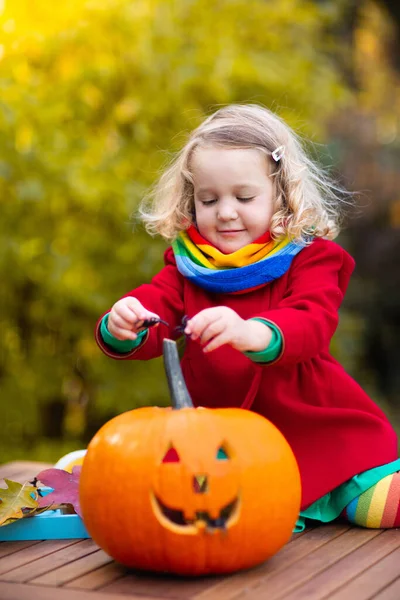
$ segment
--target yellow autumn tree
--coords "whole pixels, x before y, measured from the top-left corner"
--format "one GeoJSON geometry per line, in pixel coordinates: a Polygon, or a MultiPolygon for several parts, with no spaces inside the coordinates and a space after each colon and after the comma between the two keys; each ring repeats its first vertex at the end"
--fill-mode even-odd
{"type": "Polygon", "coordinates": [[[42,432],[58,441],[62,437],[73,447],[87,440],[104,418],[142,404],[169,402],[159,360],[149,364],[114,362],[100,355],[91,335],[97,318],[124,292],[149,279],[162,263],[163,242],[150,240],[131,220],[133,210],[172,152],[181,146],[187,132],[217,106],[234,102],[262,103],[276,110],[297,129],[317,140],[322,139],[326,116],[348,99],[335,59],[331,28],[338,16],[334,1],[322,4],[301,0],[74,0],[53,4],[45,0],[3,0],[0,4],[0,191],[1,213],[0,265],[2,282],[0,313],[3,350],[0,360],[1,422],[8,425],[2,432],[2,445],[20,448],[11,455],[38,456],[37,439],[42,432]]]}

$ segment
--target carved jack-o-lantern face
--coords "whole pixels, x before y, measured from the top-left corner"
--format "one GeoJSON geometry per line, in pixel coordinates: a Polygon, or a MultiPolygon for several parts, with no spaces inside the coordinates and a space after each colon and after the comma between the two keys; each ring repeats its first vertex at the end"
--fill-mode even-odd
{"type": "Polygon", "coordinates": [[[195,535],[204,532],[214,532],[218,530],[225,530],[237,521],[240,511],[240,483],[234,465],[234,453],[224,441],[218,445],[210,444],[209,434],[203,446],[197,449],[198,457],[187,457],[184,447],[180,452],[172,442],[164,453],[155,478],[151,500],[154,512],[161,525],[178,533],[195,535]]]}
{"type": "Polygon", "coordinates": [[[117,561],[128,566],[143,569],[193,575],[209,573],[226,573],[258,564],[272,555],[283,546],[290,537],[299,511],[301,491],[298,467],[289,445],[273,424],[257,414],[242,409],[207,409],[187,407],[190,402],[181,376],[176,368],[172,381],[167,367],[175,409],[143,408],[122,414],[108,422],[92,439],[83,463],[80,485],[80,499],[85,525],[96,542],[117,561]],[[175,381],[179,382],[178,394],[173,387],[175,381]]]}

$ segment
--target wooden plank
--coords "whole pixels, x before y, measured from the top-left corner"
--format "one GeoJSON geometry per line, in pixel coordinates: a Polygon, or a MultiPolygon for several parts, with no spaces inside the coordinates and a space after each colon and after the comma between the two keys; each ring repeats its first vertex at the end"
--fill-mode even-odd
{"type": "Polygon", "coordinates": [[[288,544],[299,539],[304,535],[306,535],[310,533],[315,527],[313,528],[306,528],[304,531],[296,533],[293,533],[289,541],[288,540],[288,544]]]}
{"type": "Polygon", "coordinates": [[[102,550],[97,550],[96,552],[86,555],[79,559],[74,560],[70,557],[67,564],[56,568],[52,562],[51,571],[49,570],[41,576],[29,580],[29,583],[57,587],[55,586],[60,586],[69,581],[92,570],[111,562],[113,560],[102,550]]]}
{"type": "Polygon", "coordinates": [[[399,600],[400,596],[400,577],[394,581],[394,582],[384,589],[384,590],[374,597],[374,600],[399,600]]]}
{"type": "Polygon", "coordinates": [[[23,468],[19,472],[17,480],[22,483],[26,481],[31,481],[35,477],[43,470],[50,468],[54,466],[53,464],[41,463],[37,463],[32,466],[23,468]]]}
{"type": "Polygon", "coordinates": [[[264,582],[274,574],[282,572],[286,578],[292,565],[312,552],[317,550],[338,537],[343,535],[346,531],[350,530],[350,526],[334,524],[320,527],[306,531],[305,534],[293,542],[287,545],[269,560],[258,567],[247,571],[240,572],[229,577],[205,591],[201,592],[195,596],[195,600],[230,600],[238,595],[241,590],[250,589],[264,582]]]}
{"type": "MultiPolygon", "coordinates": [[[[259,567],[227,577],[181,578],[132,572],[117,564],[90,540],[61,540],[41,542],[0,542],[0,600],[59,600],[120,600],[121,596],[139,600],[183,599],[204,600],[230,600],[242,598],[249,600],[320,600],[370,600],[400,600],[399,566],[400,562],[400,530],[381,531],[355,528],[345,525],[328,525],[294,535],[289,543],[275,556],[259,567]]],[[[0,466],[0,478],[7,477],[21,482],[31,478],[50,464],[17,461],[0,466]]]]}
{"type": "MultiPolygon", "coordinates": [[[[217,581],[222,579],[222,576],[199,577],[195,578],[171,576],[160,574],[149,574],[136,572],[132,572],[108,585],[101,587],[98,591],[105,593],[110,593],[125,594],[133,593],[143,597],[152,594],[167,599],[187,600],[193,597],[199,592],[212,585],[217,581]]],[[[214,599],[218,598],[216,595],[214,599]]]]}
{"type": "Polygon", "coordinates": [[[98,548],[92,540],[88,539],[86,540],[65,540],[45,541],[37,545],[0,560],[0,580],[19,582],[25,582],[88,554],[95,552],[98,548]]]}
{"type": "Polygon", "coordinates": [[[46,587],[24,584],[0,582],[0,600],[93,600],[165,600],[161,597],[147,595],[146,599],[142,596],[138,596],[132,593],[124,596],[113,594],[106,594],[94,592],[89,592],[81,590],[74,590],[62,588],[55,589],[50,587],[46,587]]]}
{"type": "Polygon", "coordinates": [[[6,487],[2,481],[4,478],[10,479],[14,481],[18,481],[22,483],[27,479],[24,474],[26,474],[26,468],[19,468],[11,463],[6,465],[1,469],[0,474],[0,479],[1,487],[5,488],[6,487]]]}
{"type": "Polygon", "coordinates": [[[381,530],[352,528],[341,535],[294,563],[290,569],[290,578],[287,571],[283,570],[276,572],[273,570],[267,573],[267,577],[263,578],[257,582],[257,587],[251,586],[252,589],[238,592],[234,598],[242,598],[246,594],[246,600],[256,600],[265,599],[265,586],[267,586],[268,592],[268,600],[276,600],[282,598],[290,598],[289,593],[295,588],[311,579],[325,569],[381,533],[381,530]]]}
{"type": "Polygon", "coordinates": [[[10,555],[15,552],[34,545],[40,543],[40,541],[18,541],[14,542],[0,542],[0,558],[10,555]]]}
{"type": "MultiPolygon", "coordinates": [[[[378,593],[382,594],[387,587],[398,578],[400,569],[400,547],[375,564],[341,588],[336,591],[333,595],[329,596],[329,600],[368,600],[375,597],[378,593]]],[[[399,595],[396,600],[400,597],[399,595]]]]}
{"type": "Polygon", "coordinates": [[[30,461],[14,460],[16,461],[11,461],[4,463],[0,465],[0,476],[3,469],[11,467],[11,468],[15,468],[15,467],[19,470],[24,470],[34,468],[36,469],[37,467],[41,468],[45,468],[53,464],[49,462],[35,461],[30,461]]]}
{"type": "Polygon", "coordinates": [[[8,478],[17,480],[21,483],[32,478],[43,469],[51,467],[53,465],[49,463],[28,461],[14,461],[0,465],[0,479],[8,478]]]}
{"type": "Polygon", "coordinates": [[[127,574],[127,569],[114,561],[113,561],[99,568],[74,579],[67,583],[64,587],[70,587],[78,589],[95,590],[100,588],[122,577],[127,574]]]}
{"type": "MultiPolygon", "coordinates": [[[[150,579],[145,576],[132,573],[123,577],[108,585],[98,588],[104,591],[126,593],[131,590],[139,594],[145,594],[148,588],[166,598],[197,598],[213,600],[222,600],[238,593],[238,578],[242,582],[253,581],[259,569],[266,568],[262,566],[251,570],[242,572],[231,576],[217,577],[207,577],[195,580],[187,578],[179,578],[157,576],[150,579]]],[[[325,543],[330,539],[348,530],[348,526],[334,526],[311,530],[305,535],[294,537],[292,542],[288,543],[284,550],[288,557],[297,556],[299,551],[308,552],[325,543]],[[295,549],[301,544],[302,550],[295,549]]],[[[288,563],[284,562],[286,569],[288,563]]]]}
{"type": "MultiPolygon", "coordinates": [[[[321,600],[328,597],[340,587],[345,586],[346,583],[366,570],[400,546],[400,531],[391,529],[393,530],[387,530],[374,538],[314,577],[308,582],[292,591],[290,595],[290,600],[321,600]]],[[[399,600],[400,594],[395,599],[399,600]]]]}
{"type": "Polygon", "coordinates": [[[0,479],[1,487],[5,488],[6,487],[2,481],[3,479],[7,478],[12,480],[16,480],[15,474],[17,474],[20,472],[17,468],[10,466],[12,465],[6,464],[8,465],[4,465],[0,466],[0,479]]]}
{"type": "MultiPolygon", "coordinates": [[[[68,582],[65,586],[79,589],[96,590],[122,577],[127,574],[127,569],[114,561],[96,570],[68,582]]],[[[292,543],[293,541],[297,541],[305,534],[311,531],[310,528],[309,530],[298,534],[294,534],[288,543],[292,543]]]]}

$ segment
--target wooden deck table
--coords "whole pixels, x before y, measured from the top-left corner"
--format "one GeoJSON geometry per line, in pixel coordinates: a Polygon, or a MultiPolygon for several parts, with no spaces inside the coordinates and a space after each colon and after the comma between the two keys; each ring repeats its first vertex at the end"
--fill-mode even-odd
{"type": "MultiPolygon", "coordinates": [[[[146,574],[131,571],[117,564],[90,539],[12,542],[0,542],[0,600],[123,600],[127,598],[139,600],[279,600],[365,600],[374,598],[381,600],[400,600],[400,530],[371,530],[336,524],[309,529],[293,536],[290,542],[276,555],[262,565],[248,571],[221,577],[184,578],[146,574]]],[[[22,482],[30,479],[49,464],[29,462],[13,462],[0,466],[0,479],[8,478],[22,482]]]]}

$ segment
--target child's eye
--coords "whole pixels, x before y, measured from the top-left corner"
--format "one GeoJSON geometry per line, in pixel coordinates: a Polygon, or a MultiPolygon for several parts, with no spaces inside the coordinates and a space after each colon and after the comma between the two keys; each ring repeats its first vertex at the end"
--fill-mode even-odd
{"type": "Polygon", "coordinates": [[[255,198],[253,197],[237,197],[237,200],[241,202],[249,202],[255,198]]]}
{"type": "Polygon", "coordinates": [[[216,199],[213,199],[209,200],[205,200],[200,202],[205,206],[209,206],[213,204],[218,201],[216,199]]]}

